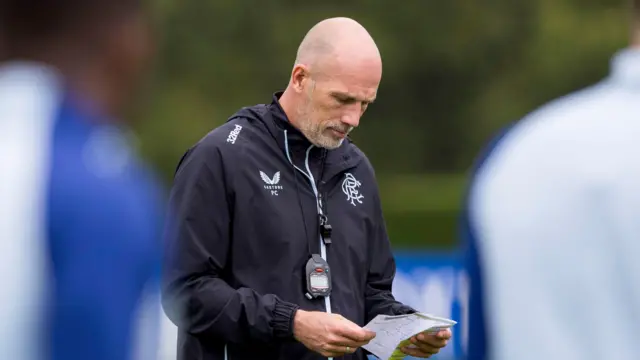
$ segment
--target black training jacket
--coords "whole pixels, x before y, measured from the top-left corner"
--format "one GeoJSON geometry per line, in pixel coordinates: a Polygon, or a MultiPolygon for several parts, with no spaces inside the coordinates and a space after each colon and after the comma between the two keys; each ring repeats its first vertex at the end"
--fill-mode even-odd
{"type": "MultiPolygon", "coordinates": [[[[293,316],[297,308],[337,313],[362,326],[378,314],[406,314],[415,310],[394,300],[391,291],[395,265],[385,227],[374,171],[366,156],[348,139],[337,149],[330,151],[312,146],[288,121],[278,102],[278,92],[271,103],[242,109],[221,126],[212,131],[186,152],[178,165],[170,198],[172,226],[166,232],[166,256],[163,273],[163,306],[168,316],[179,327],[177,359],[182,360],[255,359],[321,359],[320,355],[307,349],[293,338],[293,316]],[[305,295],[305,266],[311,254],[325,252],[331,271],[333,288],[327,309],[325,298],[308,299],[305,295]],[[319,227],[319,210],[325,214],[332,228],[331,241],[323,251],[319,227]]],[[[361,349],[343,359],[365,359],[365,352],[361,349]]]]}

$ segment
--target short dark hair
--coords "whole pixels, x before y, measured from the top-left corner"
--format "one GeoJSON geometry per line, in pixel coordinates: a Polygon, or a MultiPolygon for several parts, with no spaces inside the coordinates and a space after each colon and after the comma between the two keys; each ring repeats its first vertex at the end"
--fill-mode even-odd
{"type": "Polygon", "coordinates": [[[0,0],[0,32],[7,43],[23,41],[37,41],[80,30],[86,30],[85,27],[105,20],[109,20],[112,15],[123,14],[123,10],[131,10],[141,5],[142,0],[0,0]]]}

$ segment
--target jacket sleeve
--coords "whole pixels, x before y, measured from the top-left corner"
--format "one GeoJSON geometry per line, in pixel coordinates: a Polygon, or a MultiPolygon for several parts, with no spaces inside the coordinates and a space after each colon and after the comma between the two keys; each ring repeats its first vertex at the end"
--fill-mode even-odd
{"type": "Polygon", "coordinates": [[[231,240],[232,209],[227,184],[229,178],[219,148],[214,144],[208,143],[206,138],[184,155],[178,167],[170,196],[169,225],[165,233],[165,253],[162,290],[162,300],[164,311],[180,330],[199,337],[213,337],[232,343],[263,342],[292,338],[292,324],[297,305],[285,302],[271,294],[260,294],[249,288],[233,288],[224,280],[231,240]]]}
{"type": "Polygon", "coordinates": [[[396,270],[396,266],[386,228],[379,197],[375,198],[377,211],[375,215],[374,232],[372,239],[372,246],[369,247],[369,269],[367,279],[365,304],[367,317],[366,322],[372,320],[375,316],[380,314],[387,315],[400,315],[404,314],[415,313],[416,310],[397,301],[392,294],[392,284],[396,270]]]}

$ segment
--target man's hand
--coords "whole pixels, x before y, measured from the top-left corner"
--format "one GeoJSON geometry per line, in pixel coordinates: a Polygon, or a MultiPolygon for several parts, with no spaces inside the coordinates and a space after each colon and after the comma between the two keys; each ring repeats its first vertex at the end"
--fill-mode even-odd
{"type": "Polygon", "coordinates": [[[337,314],[330,314],[322,312],[297,310],[294,319],[294,326],[293,330],[295,339],[304,344],[307,348],[320,354],[326,357],[337,357],[352,353],[375,337],[375,333],[365,330],[356,324],[337,314]]]}
{"type": "Polygon", "coordinates": [[[448,341],[451,337],[451,331],[448,329],[444,329],[434,334],[425,332],[411,338],[410,340],[413,345],[408,346],[401,349],[405,354],[420,358],[428,358],[439,352],[440,349],[446,346],[448,341]]]}

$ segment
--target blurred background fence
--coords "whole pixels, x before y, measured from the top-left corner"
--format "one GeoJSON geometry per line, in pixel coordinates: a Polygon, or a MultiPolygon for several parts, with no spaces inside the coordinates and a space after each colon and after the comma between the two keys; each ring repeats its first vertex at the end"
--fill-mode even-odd
{"type": "MultiPolygon", "coordinates": [[[[376,103],[367,111],[353,137],[375,166],[391,241],[398,254],[399,274],[395,291],[399,298],[419,303],[422,310],[440,315],[463,316],[456,299],[464,288],[456,261],[456,226],[468,170],[480,148],[500,127],[523,116],[532,109],[550,99],[594,82],[607,75],[610,55],[627,44],[625,0],[497,0],[481,2],[462,0],[404,0],[400,2],[369,0],[306,2],[287,0],[202,0],[186,2],[163,0],[155,2],[155,21],[158,26],[159,56],[152,72],[146,97],[131,109],[143,154],[155,164],[169,187],[175,166],[183,152],[206,133],[223,122],[240,107],[270,101],[272,93],[286,86],[298,44],[308,29],[323,18],[338,16],[352,17],[364,25],[378,43],[384,63],[383,77],[376,103]],[[423,256],[407,255],[417,251],[423,256]]],[[[458,354],[464,346],[457,342],[452,354],[458,354]]]]}

